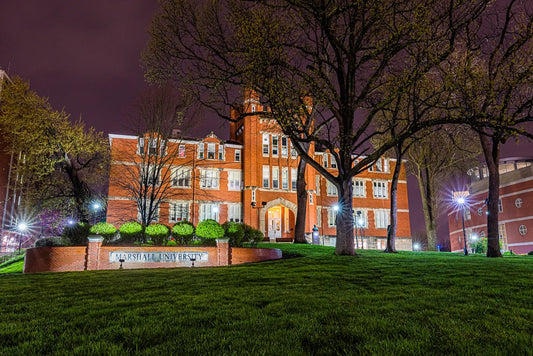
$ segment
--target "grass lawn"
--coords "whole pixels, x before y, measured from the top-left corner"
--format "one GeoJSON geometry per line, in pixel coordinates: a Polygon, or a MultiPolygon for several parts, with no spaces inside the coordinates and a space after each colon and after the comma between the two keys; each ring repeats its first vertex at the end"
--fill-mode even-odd
{"type": "Polygon", "coordinates": [[[238,266],[187,269],[129,270],[35,274],[0,274],[0,355],[62,354],[93,355],[159,354],[308,355],[365,354],[392,355],[439,354],[533,355],[533,257],[519,256],[491,259],[480,256],[464,256],[446,253],[402,253],[390,255],[375,251],[361,251],[360,257],[334,256],[332,247],[275,244],[288,253],[300,253],[303,257],[238,266]]]}

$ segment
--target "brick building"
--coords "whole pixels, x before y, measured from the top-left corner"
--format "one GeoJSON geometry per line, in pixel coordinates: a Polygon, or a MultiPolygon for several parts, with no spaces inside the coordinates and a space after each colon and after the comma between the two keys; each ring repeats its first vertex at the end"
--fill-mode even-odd
{"type": "MultiPolygon", "coordinates": [[[[533,225],[533,174],[533,159],[514,158],[504,160],[500,164],[499,234],[502,252],[513,250],[514,253],[523,254],[533,251],[533,231],[528,231],[533,225]]],[[[487,229],[487,207],[485,202],[488,196],[488,172],[486,167],[477,167],[469,170],[469,174],[472,181],[468,188],[469,195],[466,199],[464,218],[466,237],[468,247],[474,239],[486,237],[487,229]]],[[[461,211],[457,206],[448,213],[448,223],[450,234],[450,245],[453,252],[463,251],[464,244],[461,211]]]]}
{"type": "MultiPolygon", "coordinates": [[[[213,133],[202,139],[175,139],[168,142],[169,147],[178,147],[176,158],[165,169],[169,170],[172,196],[161,203],[158,216],[159,222],[170,225],[180,220],[189,220],[196,224],[203,219],[212,218],[222,223],[228,220],[246,223],[260,229],[271,240],[288,241],[293,239],[297,207],[296,188],[297,167],[299,158],[288,137],[284,136],[274,121],[260,114],[267,110],[253,93],[247,93],[241,110],[249,114],[230,124],[230,139],[226,141],[220,139],[213,133]]],[[[353,178],[354,196],[354,215],[359,223],[357,234],[364,237],[364,247],[384,249],[387,229],[389,222],[390,186],[395,160],[382,158],[370,170],[353,178]]],[[[116,224],[134,220],[138,215],[136,204],[118,182],[124,174],[124,167],[134,165],[136,152],[149,142],[151,138],[110,134],[110,141],[112,162],[111,166],[107,221],[116,224]]],[[[335,222],[336,188],[308,165],[305,175],[308,195],[307,206],[306,232],[310,234],[315,224],[326,244],[334,244],[335,222]]],[[[406,176],[402,167],[398,190],[398,215],[397,248],[406,250],[411,248],[406,176]]],[[[336,165],[332,155],[326,152],[316,152],[311,145],[310,152],[323,166],[331,170],[336,170],[336,165]]]]}

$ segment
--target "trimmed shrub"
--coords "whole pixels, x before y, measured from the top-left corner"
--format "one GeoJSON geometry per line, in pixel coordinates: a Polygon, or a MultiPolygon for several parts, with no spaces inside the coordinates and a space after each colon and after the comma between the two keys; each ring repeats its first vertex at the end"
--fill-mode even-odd
{"type": "Polygon", "coordinates": [[[132,243],[136,241],[140,241],[142,237],[143,233],[143,226],[137,222],[127,222],[120,226],[119,230],[120,234],[120,240],[126,242],[130,242],[132,243]]]}
{"type": "Polygon", "coordinates": [[[222,226],[225,232],[225,237],[229,238],[229,242],[230,246],[235,247],[242,247],[245,230],[243,224],[227,221],[222,226]]]}
{"type": "Polygon", "coordinates": [[[167,226],[160,224],[153,224],[155,225],[150,225],[145,228],[145,235],[149,237],[155,246],[156,245],[160,246],[167,243],[168,239],[169,232],[169,228],[167,226]]]}
{"type": "Polygon", "coordinates": [[[187,221],[180,221],[173,226],[172,231],[172,236],[181,244],[185,245],[191,242],[193,238],[195,230],[194,226],[191,222],[187,221]]]}
{"type": "Polygon", "coordinates": [[[53,247],[58,246],[70,246],[71,244],[69,240],[67,238],[63,237],[47,237],[39,239],[35,243],[35,247],[40,247],[49,246],[53,247]]]}
{"type": "Polygon", "coordinates": [[[529,251],[531,252],[528,252],[528,255],[533,256],[533,251],[529,251]]]}
{"type": "Polygon", "coordinates": [[[87,223],[82,222],[71,225],[67,225],[63,231],[62,237],[68,240],[71,245],[78,246],[88,245],[88,236],[90,235],[90,231],[91,225],[87,223]]]}
{"type": "Polygon", "coordinates": [[[244,229],[244,233],[243,242],[248,242],[253,247],[255,246],[264,239],[264,234],[259,230],[254,228],[249,225],[245,224],[243,224],[244,229]]]}
{"type": "Polygon", "coordinates": [[[196,228],[196,235],[203,240],[204,243],[209,244],[213,242],[216,244],[216,239],[224,237],[224,230],[220,224],[214,220],[208,219],[200,222],[196,228]]]}
{"type": "Polygon", "coordinates": [[[108,241],[112,240],[116,233],[117,229],[112,224],[105,222],[99,222],[90,228],[90,233],[93,234],[101,235],[103,237],[105,242],[110,242],[108,241]]]}

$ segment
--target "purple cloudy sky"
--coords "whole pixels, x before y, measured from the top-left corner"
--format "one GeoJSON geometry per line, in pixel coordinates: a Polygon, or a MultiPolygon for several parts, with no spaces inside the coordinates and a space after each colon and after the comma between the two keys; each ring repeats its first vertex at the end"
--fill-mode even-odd
{"type": "MultiPolygon", "coordinates": [[[[147,30],[152,17],[158,8],[157,0],[93,0],[89,1],[73,0],[0,0],[0,67],[11,76],[17,75],[31,82],[32,88],[42,96],[49,97],[52,104],[57,110],[64,107],[74,120],[80,117],[89,125],[107,133],[129,133],[128,123],[131,119],[132,106],[136,98],[146,86],[139,58],[148,38],[147,30]]],[[[424,229],[423,219],[416,183],[409,179],[411,222],[413,232],[424,229]]],[[[522,142],[519,147],[512,143],[505,146],[501,156],[531,156],[533,144],[522,142]]],[[[226,137],[226,125],[218,121],[202,126],[207,130],[212,128],[222,137],[226,137]]],[[[452,182],[448,188],[462,189],[452,182]]],[[[447,234],[447,229],[441,229],[443,234],[447,234]]]]}

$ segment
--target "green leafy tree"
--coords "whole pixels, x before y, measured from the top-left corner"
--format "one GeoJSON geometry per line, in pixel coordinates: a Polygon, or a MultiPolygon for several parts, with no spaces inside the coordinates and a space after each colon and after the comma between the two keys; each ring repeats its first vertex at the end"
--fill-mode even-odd
{"type": "Polygon", "coordinates": [[[410,125],[372,150],[367,149],[374,134],[375,120],[380,110],[427,71],[446,58],[452,50],[459,32],[482,11],[488,1],[443,0],[317,1],[269,0],[265,1],[246,1],[224,0],[199,3],[191,0],[170,0],[162,3],[162,9],[153,22],[150,42],[144,58],[149,80],[173,80],[187,85],[202,103],[227,118],[220,107],[235,103],[235,86],[253,88],[262,96],[271,110],[261,114],[275,120],[294,145],[300,157],[336,186],[339,193],[337,223],[336,254],[355,254],[352,219],[352,177],[365,170],[398,142],[431,124],[412,118],[410,125]],[[330,173],[304,149],[308,142],[332,152],[338,168],[337,173],[330,173]],[[386,84],[385,72],[411,72],[397,87],[397,91],[384,95],[379,91],[386,84]]]}

